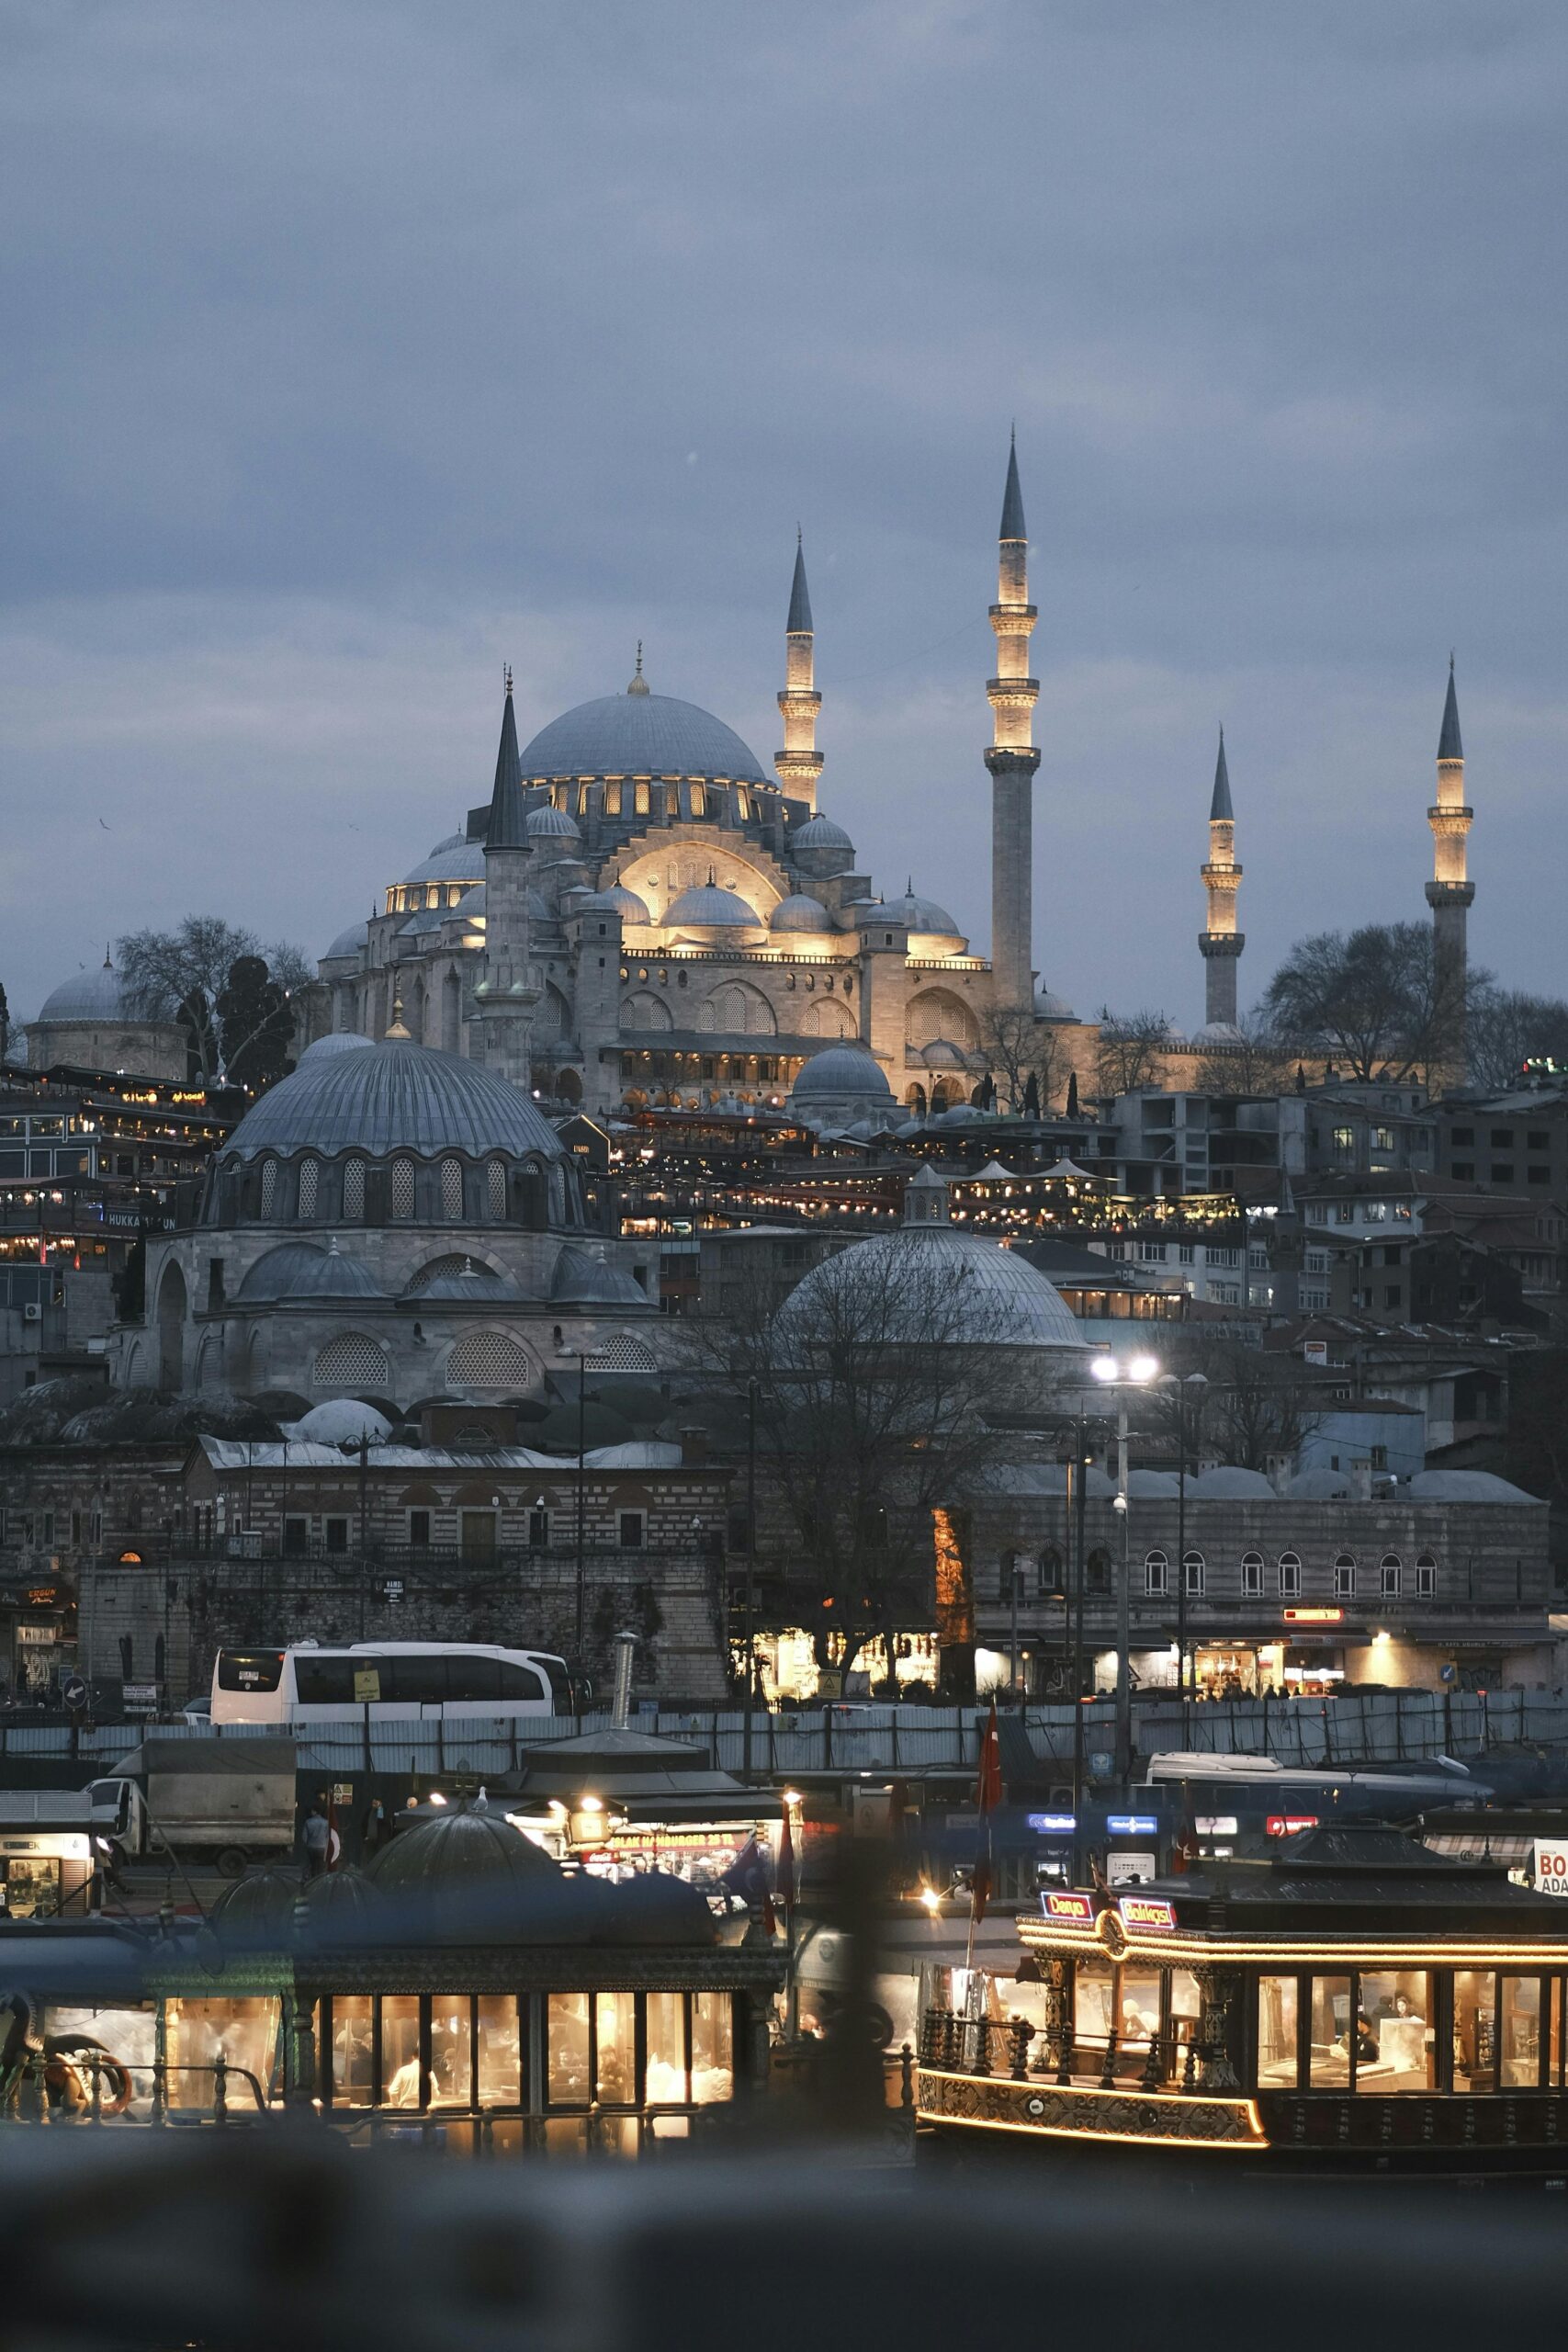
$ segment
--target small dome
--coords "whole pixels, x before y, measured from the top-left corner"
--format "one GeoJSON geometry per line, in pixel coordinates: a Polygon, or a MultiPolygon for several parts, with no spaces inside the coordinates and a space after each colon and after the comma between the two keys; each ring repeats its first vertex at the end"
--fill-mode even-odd
{"type": "Polygon", "coordinates": [[[385,1898],[364,1871],[349,1864],[324,1872],[300,1889],[294,1915],[295,1937],[315,1950],[341,1951],[385,1941],[385,1898]]]}
{"type": "Polygon", "coordinates": [[[852,1094],[891,1102],[892,1091],[885,1071],[868,1049],[857,1044],[841,1043],[826,1047],[807,1058],[794,1081],[790,1101],[803,1104],[821,1097],[837,1097],[852,1094]]]}
{"type": "Polygon", "coordinates": [[[761,919],[755,910],[737,894],[711,882],[682,890],[668,909],[664,920],[665,927],[683,926],[700,928],[761,928],[761,919]]]}
{"type": "Polygon", "coordinates": [[[1348,1498],[1350,1490],[1349,1479],[1345,1474],[1324,1467],[1304,1470],[1289,1482],[1287,1492],[1290,1499],[1322,1501],[1348,1498]]]}
{"type": "MultiPolygon", "coordinates": [[[[569,1401],[557,1404],[540,1419],[529,1425],[529,1442],[548,1453],[576,1454],[580,1431],[580,1408],[575,1396],[569,1401]]],[[[630,1423],[619,1413],[591,1396],[581,1408],[581,1431],[584,1448],[615,1447],[632,1442],[633,1434],[630,1423]]]]}
{"type": "Polygon", "coordinates": [[[350,926],[339,933],[326,951],[321,960],[357,957],[366,947],[368,938],[368,922],[363,921],[356,924],[350,926]]]}
{"type": "Polygon", "coordinates": [[[551,1302],[649,1308],[651,1303],[630,1272],[603,1261],[584,1249],[569,1243],[561,1251],[553,1272],[550,1291],[551,1302]]]}
{"type": "Polygon", "coordinates": [[[861,1285],[884,1340],[930,1346],[931,1294],[927,1283],[952,1283],[952,1296],[942,1294],[939,1312],[955,1344],[1084,1351],[1085,1344],[1077,1322],[1052,1283],[1021,1254],[988,1239],[938,1223],[916,1224],[859,1242],[812,1269],[785,1301],[775,1321],[780,1336],[808,1353],[817,1331],[826,1337],[840,1320],[840,1301],[852,1318],[857,1287],[861,1285]],[[886,1301],[908,1296],[909,1327],[906,1335],[886,1323],[886,1301]]]}
{"type": "Polygon", "coordinates": [[[1242,1033],[1237,1025],[1228,1023],[1207,1023],[1193,1032],[1190,1042],[1194,1046],[1236,1046],[1244,1043],[1242,1033]]]}
{"type": "Polygon", "coordinates": [[[378,1409],[353,1397],[328,1400],[311,1408],[293,1427],[293,1435],[301,1442],[332,1446],[357,1446],[365,1442],[376,1446],[386,1443],[392,1435],[392,1425],[378,1409]]]}
{"type": "Polygon", "coordinates": [[[388,1933],[394,1942],[505,1944],[520,1939],[577,1944],[589,1939],[589,1906],[572,1901],[579,1882],[568,1882],[557,1862],[508,1822],[500,1810],[442,1808],[399,1830],[367,1865],[367,1873],[384,1905],[398,1914],[388,1933]]]}
{"type": "Polygon", "coordinates": [[[355,1257],[300,1241],[289,1241],[268,1250],[254,1263],[242,1280],[237,1295],[240,1302],[247,1304],[298,1298],[351,1298],[379,1299],[384,1295],[368,1269],[355,1257]]]}
{"type": "Polygon", "coordinates": [[[483,842],[468,840],[463,833],[454,833],[437,843],[423,861],[403,878],[403,887],[434,882],[475,882],[483,875],[483,842]]]}
{"type": "Polygon", "coordinates": [[[367,1048],[373,1041],[356,1033],[343,1031],[329,1033],[313,1041],[299,1057],[299,1065],[308,1060],[318,1062],[336,1054],[367,1048]]]}
{"type": "Polygon", "coordinates": [[[1188,1481],[1188,1493],[1205,1499],[1277,1499],[1276,1490],[1267,1476],[1258,1472],[1234,1465],[1220,1465],[1188,1481]]]}
{"type": "MultiPolygon", "coordinates": [[[[486,886],[481,882],[466,892],[454,908],[446,910],[446,920],[461,919],[471,922],[484,916],[486,900],[486,886]]],[[[537,888],[530,887],[526,893],[527,910],[531,920],[539,923],[549,923],[555,920],[553,910],[537,888]]]]}
{"type": "Polygon", "coordinates": [[[616,913],[624,923],[649,924],[653,921],[647,904],[637,894],[616,883],[601,891],[592,893],[580,903],[578,912],[599,910],[616,913]]]}
{"type": "Polygon", "coordinates": [[[962,1049],[952,1041],[944,1038],[939,1038],[930,1042],[921,1051],[922,1063],[928,1069],[965,1070],[967,1067],[967,1057],[962,1049]]]}
{"type": "Polygon", "coordinates": [[[1477,1470],[1445,1469],[1414,1474],[1408,1490],[1413,1500],[1422,1502],[1442,1502],[1539,1503],[1539,1498],[1493,1473],[1477,1470]]]}
{"type": "Polygon", "coordinates": [[[886,907],[887,913],[912,932],[932,935],[961,936],[958,926],[952,915],[935,902],[914,894],[910,888],[902,898],[887,900],[886,907]]]}
{"type": "Polygon", "coordinates": [[[831,919],[826,907],[815,898],[796,892],[785,898],[775,907],[770,920],[770,928],[775,932],[812,933],[828,932],[832,929],[831,919]]]}
{"type": "Polygon", "coordinates": [[[579,706],[549,723],[526,745],[520,761],[524,780],[587,776],[676,775],[767,785],[769,781],[742,739],[712,715],[683,699],[650,693],[605,695],[579,706]]]}
{"type": "Polygon", "coordinates": [[[295,1905],[302,1890],[298,1873],[270,1868],[244,1876],[225,1889],[212,1906],[209,1925],[220,1944],[236,1950],[277,1951],[288,1949],[293,1935],[295,1905]]]}
{"type": "Polygon", "coordinates": [[[119,975],[107,956],[102,966],[84,969],[56,988],[46,1000],[37,1018],[39,1023],[133,1019],[124,1002],[119,975]]]}
{"type": "Polygon", "coordinates": [[[429,1157],[452,1149],[478,1158],[496,1150],[558,1161],[569,1155],[533,1102],[499,1074],[464,1057],[400,1040],[383,1040],[361,1052],[333,1055],[301,1066],[259,1099],[223,1148],[222,1159],[250,1160],[267,1151],[286,1156],[308,1149],[330,1158],[355,1148],[377,1159],[400,1150],[429,1157]]]}
{"type": "Polygon", "coordinates": [[[547,802],[531,810],[525,822],[525,832],[530,840],[557,839],[581,840],[580,830],[574,820],[566,812],[547,802]]]}
{"type": "Polygon", "coordinates": [[[1041,1018],[1046,1020],[1076,1023],[1077,1019],[1076,1012],[1064,998],[1044,989],[1035,995],[1034,1010],[1041,1018]]]}
{"type": "Polygon", "coordinates": [[[824,814],[818,813],[808,820],[790,835],[790,844],[793,848],[811,850],[834,849],[852,852],[853,844],[848,831],[824,814]]]}

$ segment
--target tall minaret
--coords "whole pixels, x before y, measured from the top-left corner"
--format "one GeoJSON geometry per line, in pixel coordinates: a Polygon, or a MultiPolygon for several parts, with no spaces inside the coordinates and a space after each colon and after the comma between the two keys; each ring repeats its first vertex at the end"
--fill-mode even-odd
{"type": "Polygon", "coordinates": [[[532,1088],[531,1037],[534,1011],[541,995],[540,974],[530,959],[531,940],[527,879],[531,855],[525,832],[520,760],[513,709],[511,668],[505,673],[505,699],[490,816],[484,846],[486,934],[484,973],[475,990],[482,1016],[486,1065],[527,1092],[532,1088]]]}
{"type": "Polygon", "coordinates": [[[775,756],[775,768],[784,793],[815,811],[817,786],[825,763],[816,745],[816,720],[823,700],[814,684],[814,628],[799,530],[786,628],[786,684],[776,699],[784,720],[784,746],[775,756]]]}
{"type": "Polygon", "coordinates": [[[1014,443],[1010,447],[999,536],[998,594],[989,616],[998,642],[997,675],[988,682],[987,693],[994,715],[994,741],[985,758],[992,778],[992,961],[994,1001],[999,1010],[1032,1006],[1032,790],[1040,753],[1032,741],[1032,717],[1039,684],[1029,673],[1029,646],[1037,614],[1028,598],[1027,538],[1014,443]]]}
{"type": "Polygon", "coordinates": [[[1446,1009],[1451,1042],[1444,1057],[1453,1080],[1463,1084],[1467,1062],[1466,1029],[1467,917],[1475,888],[1467,876],[1467,840],[1474,811],[1465,803],[1464,765],[1452,655],[1438,752],[1436,804],[1427,811],[1434,840],[1434,878],[1426,887],[1426,897],[1433,911],[1436,979],[1439,1004],[1446,1009]]]}
{"type": "Polygon", "coordinates": [[[1200,872],[1208,893],[1208,922],[1198,942],[1205,963],[1205,1023],[1235,1026],[1237,998],[1236,963],[1245,944],[1245,935],[1236,928],[1236,897],[1243,870],[1234,855],[1235,824],[1222,726],[1209,821],[1210,857],[1200,872]]]}

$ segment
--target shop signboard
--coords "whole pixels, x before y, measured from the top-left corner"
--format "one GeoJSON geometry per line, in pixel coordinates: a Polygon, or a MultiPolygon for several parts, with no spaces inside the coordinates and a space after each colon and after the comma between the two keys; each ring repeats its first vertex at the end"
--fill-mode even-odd
{"type": "Polygon", "coordinates": [[[122,1685],[122,1697],[125,1707],[131,1712],[155,1712],[158,1704],[158,1686],[154,1683],[128,1683],[122,1685]]]}
{"type": "Polygon", "coordinates": [[[1122,1851],[1107,1854],[1105,1865],[1107,1883],[1111,1885],[1135,1883],[1153,1879],[1157,1873],[1157,1855],[1153,1851],[1122,1851]]]}
{"type": "Polygon", "coordinates": [[[1048,1890],[1042,1893],[1042,1906],[1045,1917],[1056,1924],[1092,1928],[1096,1916],[1094,1896],[1085,1892],[1060,1890],[1048,1890]]]}
{"type": "Polygon", "coordinates": [[[1533,1876],[1536,1891],[1558,1897],[1568,1897],[1568,1840],[1538,1838],[1533,1839],[1534,1858],[1533,1876]]]}
{"type": "Polygon", "coordinates": [[[1175,1905],[1167,1899],[1140,1895],[1122,1895],[1118,1902],[1118,1911],[1122,1924],[1130,1932],[1162,1933],[1174,1931],[1178,1924],[1175,1905]]]}
{"type": "Polygon", "coordinates": [[[1076,1826],[1075,1815],[1070,1813],[1031,1813],[1026,1816],[1028,1827],[1038,1835],[1072,1835],[1076,1826]]]}
{"type": "Polygon", "coordinates": [[[1107,1815],[1106,1826],[1109,1835],[1149,1837],[1157,1835],[1158,1827],[1157,1816],[1151,1815],[1131,1814],[1111,1814],[1107,1815]]]}

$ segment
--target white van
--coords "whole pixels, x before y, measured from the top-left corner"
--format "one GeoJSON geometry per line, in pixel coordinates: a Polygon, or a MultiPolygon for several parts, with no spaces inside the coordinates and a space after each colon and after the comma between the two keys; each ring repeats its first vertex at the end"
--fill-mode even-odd
{"type": "Polygon", "coordinates": [[[363,1721],[367,1709],[371,1725],[399,1722],[536,1719],[571,1713],[570,1683],[563,1659],[550,1654],[471,1644],[368,1642],[337,1648],[307,1645],[280,1649],[224,1649],[215,1660],[212,1687],[212,1723],[308,1726],[319,1723],[363,1721]]]}

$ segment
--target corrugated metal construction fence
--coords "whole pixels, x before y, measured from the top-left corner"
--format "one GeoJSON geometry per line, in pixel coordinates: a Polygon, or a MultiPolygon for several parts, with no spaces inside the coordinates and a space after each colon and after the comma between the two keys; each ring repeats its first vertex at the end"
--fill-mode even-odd
{"type": "MultiPolygon", "coordinates": [[[[1140,1756],[1179,1750],[1257,1753],[1313,1767],[1360,1759],[1426,1759],[1443,1754],[1472,1757],[1506,1743],[1568,1744],[1568,1694],[1511,1690],[1496,1693],[1351,1692],[1325,1701],[1221,1702],[1181,1707],[1179,1702],[1139,1702],[1134,1717],[1140,1756]]],[[[763,1777],[875,1770],[892,1772],[965,1771],[975,1765],[983,1714],[980,1709],[863,1705],[753,1717],[751,1769],[763,1777]]],[[[604,1725],[605,1716],[510,1722],[481,1718],[461,1723],[405,1723],[370,1728],[354,1722],[312,1727],[299,1735],[300,1763],[309,1771],[497,1775],[516,1768],[531,1745],[604,1725]]],[[[56,1755],[102,1771],[140,1742],[147,1726],[138,1723],[73,1726],[0,1717],[0,1763],[38,1765],[56,1755]]],[[[696,1745],[720,1768],[740,1772],[746,1746],[741,1711],[703,1711],[640,1716],[636,1728],[696,1745]]],[[[1069,1777],[1074,1744],[1074,1709],[1047,1705],[1026,1710],[1028,1736],[1046,1771],[1069,1777]]],[[[1111,1703],[1103,1700],[1084,1708],[1084,1747],[1091,1778],[1109,1778],[1113,1726],[1111,1703]]],[[[199,1741],[224,1735],[207,1724],[162,1724],[158,1736],[199,1741]]]]}

